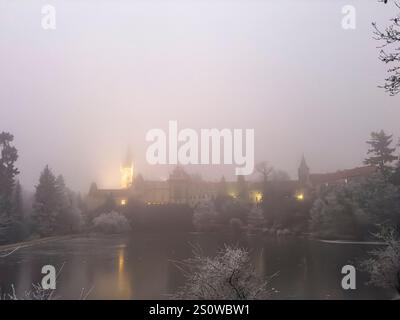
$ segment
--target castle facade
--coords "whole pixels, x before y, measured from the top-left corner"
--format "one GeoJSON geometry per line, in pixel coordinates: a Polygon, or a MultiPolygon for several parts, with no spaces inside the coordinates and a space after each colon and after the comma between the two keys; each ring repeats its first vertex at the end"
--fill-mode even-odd
{"type": "Polygon", "coordinates": [[[241,197],[252,203],[258,203],[277,192],[284,193],[289,197],[294,197],[301,201],[324,185],[346,183],[350,180],[362,178],[374,172],[376,168],[368,166],[339,171],[333,173],[315,174],[311,173],[304,157],[302,157],[298,171],[298,180],[267,181],[267,188],[263,188],[264,183],[255,181],[245,181],[243,176],[237,181],[227,181],[223,178],[218,182],[205,181],[201,177],[189,175],[180,164],[171,172],[168,179],[164,181],[158,180],[146,180],[139,174],[135,176],[132,160],[129,155],[121,167],[121,187],[117,189],[101,189],[93,182],[87,197],[87,204],[90,210],[100,206],[111,196],[118,206],[126,206],[129,200],[134,198],[150,205],[159,205],[172,203],[179,204],[186,204],[194,208],[199,201],[215,199],[219,195],[228,195],[234,198],[241,197]],[[271,195],[264,194],[271,190],[271,195]]]}

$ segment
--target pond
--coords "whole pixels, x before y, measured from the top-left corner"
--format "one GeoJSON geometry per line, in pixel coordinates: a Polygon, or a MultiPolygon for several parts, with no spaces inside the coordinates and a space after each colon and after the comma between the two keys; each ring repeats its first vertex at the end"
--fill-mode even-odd
{"type": "Polygon", "coordinates": [[[350,244],[330,243],[289,237],[283,238],[252,236],[243,236],[239,238],[217,233],[176,233],[174,234],[137,234],[126,236],[85,236],[53,241],[22,248],[7,257],[0,259],[0,286],[2,293],[9,292],[12,284],[19,295],[29,289],[31,283],[40,283],[42,277],[41,270],[42,266],[48,264],[53,265],[58,269],[63,266],[57,281],[57,296],[61,299],[79,299],[82,289],[90,293],[87,299],[165,299],[183,285],[185,280],[181,272],[176,266],[176,261],[181,261],[192,256],[193,246],[200,246],[205,254],[213,255],[226,244],[238,245],[249,249],[256,271],[264,278],[279,272],[270,284],[275,292],[271,298],[276,299],[386,299],[391,298],[393,293],[365,285],[366,275],[357,271],[357,290],[343,290],[341,286],[341,267],[347,264],[357,265],[358,260],[366,257],[367,252],[374,248],[374,244],[350,244]]]}

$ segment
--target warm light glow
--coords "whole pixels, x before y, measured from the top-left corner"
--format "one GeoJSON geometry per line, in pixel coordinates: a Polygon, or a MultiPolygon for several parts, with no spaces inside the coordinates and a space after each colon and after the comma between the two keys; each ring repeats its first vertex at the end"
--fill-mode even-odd
{"type": "Polygon", "coordinates": [[[123,206],[125,206],[127,202],[126,203],[126,199],[121,199],[120,204],[123,206]]]}
{"type": "Polygon", "coordinates": [[[228,194],[230,195],[229,196],[233,197],[231,198],[236,198],[236,194],[232,192],[228,194]]]}
{"type": "Polygon", "coordinates": [[[133,179],[133,165],[126,167],[121,167],[121,187],[124,188],[129,188],[131,185],[132,187],[133,179]]]}
{"type": "Polygon", "coordinates": [[[298,200],[303,200],[304,198],[304,194],[302,193],[298,194],[296,196],[297,201],[298,200]]]}
{"type": "Polygon", "coordinates": [[[260,192],[256,192],[258,193],[255,193],[255,199],[257,203],[261,202],[262,198],[262,194],[260,192]]]}
{"type": "Polygon", "coordinates": [[[124,251],[122,248],[120,251],[119,249],[118,256],[118,273],[120,274],[124,272],[124,251]]]}

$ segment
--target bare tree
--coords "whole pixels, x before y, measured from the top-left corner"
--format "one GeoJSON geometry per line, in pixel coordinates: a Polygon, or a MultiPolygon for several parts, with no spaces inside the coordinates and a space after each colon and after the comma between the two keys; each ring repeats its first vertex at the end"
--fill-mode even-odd
{"type": "Polygon", "coordinates": [[[372,23],[374,30],[374,39],[381,42],[379,59],[386,64],[390,66],[388,70],[389,76],[385,80],[385,84],[380,87],[385,89],[392,97],[400,92],[400,64],[399,66],[400,58],[400,0],[377,0],[385,4],[390,3],[399,10],[398,14],[390,20],[390,25],[383,29],[379,28],[375,22],[372,23]]]}
{"type": "Polygon", "coordinates": [[[286,181],[290,180],[290,176],[289,175],[286,171],[280,170],[278,170],[274,169],[271,174],[271,180],[274,181],[286,181]]]}
{"type": "Polygon", "coordinates": [[[271,165],[270,167],[266,161],[265,161],[258,163],[256,166],[256,170],[262,177],[264,182],[267,182],[270,174],[273,172],[274,169],[271,165]]]}

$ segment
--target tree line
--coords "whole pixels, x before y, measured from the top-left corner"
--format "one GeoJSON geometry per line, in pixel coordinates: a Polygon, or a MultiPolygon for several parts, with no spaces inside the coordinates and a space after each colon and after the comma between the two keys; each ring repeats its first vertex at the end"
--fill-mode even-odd
{"type": "Polygon", "coordinates": [[[83,224],[83,219],[82,212],[84,208],[83,202],[79,195],[70,190],[66,185],[62,175],[55,176],[47,164],[40,175],[38,184],[35,189],[32,207],[26,208],[21,186],[17,178],[20,172],[16,166],[18,158],[18,152],[16,148],[13,144],[14,139],[13,135],[7,132],[0,132],[0,242],[4,243],[20,241],[35,236],[40,236],[40,237],[71,233],[79,231],[83,224]]]}

